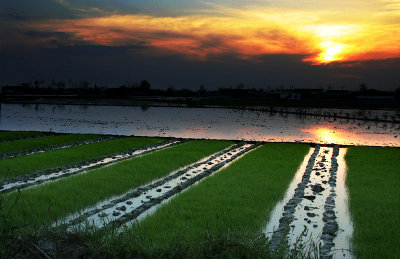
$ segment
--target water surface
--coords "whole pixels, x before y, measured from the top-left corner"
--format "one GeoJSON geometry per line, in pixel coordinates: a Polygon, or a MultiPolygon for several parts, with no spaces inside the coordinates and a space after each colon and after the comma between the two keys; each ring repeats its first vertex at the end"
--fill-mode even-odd
{"type": "MultiPolygon", "coordinates": [[[[78,105],[19,104],[1,104],[0,130],[49,131],[60,133],[88,133],[103,134],[192,138],[242,140],[252,141],[299,142],[329,144],[382,146],[389,146],[400,147],[400,140],[398,136],[400,132],[400,123],[366,121],[349,119],[326,118],[319,116],[302,116],[293,114],[223,108],[154,107],[102,106],[78,105]]],[[[354,110],[355,115],[358,110],[354,110]]]]}

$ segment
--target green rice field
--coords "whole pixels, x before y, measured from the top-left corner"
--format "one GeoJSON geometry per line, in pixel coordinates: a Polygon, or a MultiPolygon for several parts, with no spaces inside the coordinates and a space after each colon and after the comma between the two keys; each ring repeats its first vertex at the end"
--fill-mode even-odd
{"type": "MultiPolygon", "coordinates": [[[[0,139],[0,153],[5,154],[27,150],[54,147],[36,154],[0,159],[0,258],[68,258],[262,258],[316,258],[320,252],[317,246],[312,254],[305,250],[306,240],[300,241],[293,246],[286,245],[283,250],[275,251],[271,240],[264,231],[277,204],[285,199],[286,192],[295,179],[301,164],[310,156],[315,147],[309,144],[287,143],[247,143],[236,141],[208,140],[179,140],[171,146],[161,146],[172,139],[141,137],[122,137],[62,148],[57,146],[82,141],[100,139],[102,135],[78,134],[45,135],[39,132],[13,132],[1,131],[0,139]],[[113,159],[119,151],[138,150],[138,155],[91,169],[83,170],[84,162],[99,158],[113,159]],[[64,168],[75,164],[80,172],[69,175],[62,175],[64,168]],[[22,182],[35,178],[33,184],[27,186],[22,182]],[[114,220],[124,216],[134,219],[123,221],[114,220]],[[77,218],[83,219],[80,228],[76,227],[77,218]],[[95,227],[101,221],[105,227],[95,227]],[[18,187],[7,191],[15,183],[18,187]],[[150,150],[142,154],[142,150],[150,150]]],[[[368,147],[349,147],[344,158],[347,166],[346,184],[349,195],[349,209],[354,228],[351,240],[351,255],[355,258],[399,258],[400,236],[400,150],[396,148],[368,147]]]]}
{"type": "Polygon", "coordinates": [[[363,258],[400,258],[400,252],[399,248],[400,242],[400,159],[399,149],[395,148],[361,147],[351,147],[346,157],[348,162],[349,171],[348,176],[348,182],[350,197],[350,209],[356,223],[353,237],[355,253],[363,258]]]}
{"type": "Polygon", "coordinates": [[[36,149],[54,146],[58,145],[74,143],[75,142],[88,140],[99,139],[102,135],[86,134],[70,134],[64,135],[51,136],[39,138],[33,138],[22,140],[18,140],[6,142],[2,143],[0,149],[0,154],[4,154],[9,153],[26,150],[32,149],[36,149]]]}

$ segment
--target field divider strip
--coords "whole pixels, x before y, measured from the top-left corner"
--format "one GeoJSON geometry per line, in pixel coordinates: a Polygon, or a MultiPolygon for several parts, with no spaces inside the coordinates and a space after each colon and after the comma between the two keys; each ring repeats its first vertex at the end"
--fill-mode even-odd
{"type": "Polygon", "coordinates": [[[180,170],[173,172],[168,176],[163,178],[148,185],[140,187],[122,196],[110,199],[86,210],[86,212],[80,214],[75,217],[69,218],[64,226],[68,226],[69,229],[74,229],[85,226],[87,224],[101,228],[107,226],[114,227],[118,227],[135,219],[144,212],[165,200],[179,193],[184,190],[223,167],[229,164],[234,160],[261,145],[261,143],[251,144],[239,143],[224,150],[201,160],[180,170]]]}
{"type": "Polygon", "coordinates": [[[38,185],[47,182],[57,180],[64,177],[77,174],[100,167],[135,157],[140,156],[185,142],[186,140],[173,139],[153,144],[108,155],[97,158],[84,161],[66,166],[43,170],[32,174],[4,180],[0,182],[0,193],[5,193],[13,191],[17,189],[23,189],[29,187],[38,185]]]}
{"type": "Polygon", "coordinates": [[[60,149],[67,148],[80,145],[90,144],[97,143],[103,141],[111,140],[116,139],[122,137],[114,136],[107,136],[105,137],[88,140],[78,141],[70,143],[55,145],[46,147],[36,148],[28,150],[21,151],[9,153],[0,154],[0,159],[4,159],[13,158],[25,155],[29,155],[60,149]]]}

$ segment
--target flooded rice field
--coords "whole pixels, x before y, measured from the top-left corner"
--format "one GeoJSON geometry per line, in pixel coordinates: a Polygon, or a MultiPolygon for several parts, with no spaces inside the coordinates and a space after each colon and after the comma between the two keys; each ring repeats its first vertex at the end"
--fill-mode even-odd
{"type": "Polygon", "coordinates": [[[66,105],[26,104],[1,104],[0,130],[49,131],[59,133],[89,133],[119,135],[152,136],[186,138],[243,140],[248,141],[296,142],[327,144],[381,146],[400,147],[400,124],[398,120],[399,114],[393,111],[369,111],[326,109],[321,110],[309,109],[305,112],[297,112],[293,109],[279,111],[231,109],[227,108],[195,108],[173,107],[137,107],[115,106],[66,105]]]}
{"type": "Polygon", "coordinates": [[[351,258],[356,255],[352,242],[353,222],[349,210],[349,197],[346,182],[347,168],[345,158],[347,148],[354,149],[351,145],[381,146],[400,147],[400,123],[397,112],[343,110],[329,109],[299,111],[288,109],[276,112],[260,109],[243,109],[215,107],[201,108],[175,107],[88,106],[76,105],[35,105],[1,104],[0,130],[48,132],[45,134],[64,133],[86,133],[103,134],[102,138],[43,148],[29,149],[3,155],[2,160],[12,159],[22,156],[27,157],[57,149],[67,149],[74,146],[83,146],[127,136],[172,137],[157,143],[121,151],[82,161],[46,169],[0,181],[0,195],[11,195],[17,191],[40,190],[45,184],[77,174],[85,174],[96,168],[107,166],[111,167],[119,162],[190,142],[185,139],[214,139],[239,140],[232,145],[228,144],[213,154],[197,158],[185,166],[168,172],[162,177],[151,180],[139,187],[129,188],[115,196],[109,195],[51,221],[54,226],[59,226],[67,231],[80,231],[89,228],[108,228],[119,233],[152,214],[195,185],[208,182],[203,180],[236,162],[240,163],[242,156],[261,150],[262,142],[284,142],[313,143],[285,192],[283,199],[275,204],[268,220],[259,225],[270,242],[271,251],[276,252],[287,242],[290,248],[297,249],[298,244],[305,245],[312,255],[324,258],[351,258]]]}

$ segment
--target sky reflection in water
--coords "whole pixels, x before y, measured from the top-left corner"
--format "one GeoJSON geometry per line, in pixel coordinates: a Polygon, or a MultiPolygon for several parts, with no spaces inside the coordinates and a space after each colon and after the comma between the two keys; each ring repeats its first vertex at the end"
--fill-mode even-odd
{"type": "Polygon", "coordinates": [[[400,141],[398,137],[400,130],[400,124],[394,123],[327,118],[314,116],[302,116],[291,114],[217,108],[186,108],[164,107],[150,107],[144,110],[140,107],[110,106],[47,105],[1,104],[0,130],[19,130],[50,131],[64,133],[91,133],[125,135],[217,139],[227,139],[257,141],[284,142],[300,142],[330,144],[382,146],[391,146],[400,147],[400,141]]]}

